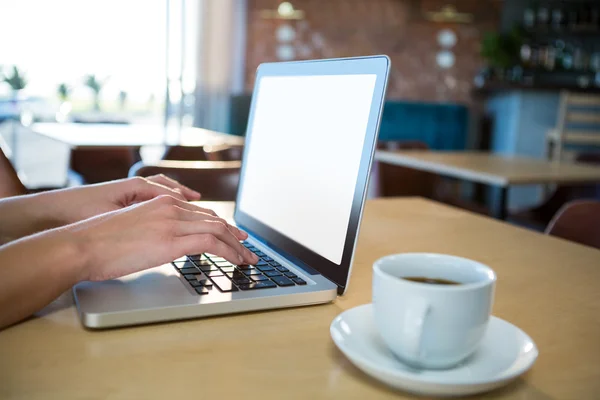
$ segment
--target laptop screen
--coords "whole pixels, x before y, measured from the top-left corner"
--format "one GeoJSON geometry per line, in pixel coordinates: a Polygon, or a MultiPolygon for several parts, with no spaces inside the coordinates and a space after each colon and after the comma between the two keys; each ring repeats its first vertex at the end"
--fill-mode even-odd
{"type": "Polygon", "coordinates": [[[390,63],[386,55],[340,59],[319,60],[261,64],[257,71],[247,127],[245,147],[234,219],[239,226],[280,255],[311,274],[320,274],[338,285],[338,292],[343,294],[347,286],[360,225],[370,167],[373,155],[385,93],[390,63]]]}
{"type": "Polygon", "coordinates": [[[238,197],[241,211],[337,265],[341,264],[352,208],[377,76],[373,74],[352,74],[346,75],[288,76],[264,76],[256,84],[253,119],[248,126],[247,136],[251,137],[244,159],[244,182],[238,197]]]}

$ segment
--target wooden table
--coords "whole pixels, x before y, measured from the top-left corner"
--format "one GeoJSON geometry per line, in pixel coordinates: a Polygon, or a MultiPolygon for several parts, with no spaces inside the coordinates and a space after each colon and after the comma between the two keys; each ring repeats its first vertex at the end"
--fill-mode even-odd
{"type": "Polygon", "coordinates": [[[180,130],[175,128],[166,129],[162,126],[154,125],[86,124],[64,123],[38,123],[31,126],[33,132],[69,145],[72,149],[83,148],[138,148],[142,146],[176,145],[187,146],[201,146],[217,144],[243,145],[244,138],[200,128],[185,127],[180,130]]]}
{"type": "Polygon", "coordinates": [[[379,162],[430,172],[444,176],[500,187],[500,199],[495,213],[498,218],[505,219],[507,214],[507,200],[509,187],[514,185],[537,184],[600,182],[600,167],[571,163],[557,163],[530,158],[503,156],[490,153],[464,151],[460,152],[414,151],[389,151],[377,150],[375,157],[379,162]]]}
{"type": "Polygon", "coordinates": [[[531,371],[508,386],[481,397],[497,399],[598,399],[600,389],[600,251],[514,227],[501,222],[417,198],[369,200],[365,213],[348,294],[331,304],[104,331],[86,331],[80,326],[70,294],[66,294],[33,318],[0,332],[0,398],[7,399],[163,399],[167,398],[272,399],[399,399],[412,397],[392,390],[361,373],[337,350],[329,335],[329,324],[342,311],[371,301],[372,262],[384,255],[401,252],[439,252],[468,257],[490,265],[497,272],[498,278],[494,315],[512,322],[527,332],[539,346],[540,356],[531,371]]]}

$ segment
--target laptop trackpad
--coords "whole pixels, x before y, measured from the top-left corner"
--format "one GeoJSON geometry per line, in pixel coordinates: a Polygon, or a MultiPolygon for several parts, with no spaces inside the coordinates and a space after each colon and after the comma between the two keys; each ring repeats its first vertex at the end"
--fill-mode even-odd
{"type": "Polygon", "coordinates": [[[129,275],[118,279],[102,282],[82,282],[75,287],[74,292],[78,304],[81,310],[87,313],[96,313],[119,312],[152,308],[160,308],[190,304],[198,304],[198,296],[191,293],[180,279],[172,265],[166,263],[165,265],[129,275]]]}

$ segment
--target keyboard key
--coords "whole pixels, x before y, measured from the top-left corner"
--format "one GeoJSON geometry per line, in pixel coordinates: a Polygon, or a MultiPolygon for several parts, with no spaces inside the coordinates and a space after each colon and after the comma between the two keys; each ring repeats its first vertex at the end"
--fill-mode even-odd
{"type": "Polygon", "coordinates": [[[268,281],[269,279],[269,278],[263,275],[254,275],[250,276],[250,278],[255,281],[268,281]]]}
{"type": "Polygon", "coordinates": [[[195,268],[195,264],[189,261],[185,261],[183,262],[174,262],[173,264],[176,268],[180,269],[185,268],[195,268]]]}
{"type": "Polygon", "coordinates": [[[230,266],[234,265],[232,264],[228,261],[213,261],[215,265],[220,266],[218,267],[225,266],[230,266]]]}
{"type": "Polygon", "coordinates": [[[302,279],[298,277],[294,278],[292,278],[292,281],[298,285],[304,285],[308,284],[302,279]]]}
{"type": "Polygon", "coordinates": [[[197,280],[197,275],[193,274],[186,274],[185,273],[184,278],[189,281],[192,280],[197,280]]]}
{"type": "Polygon", "coordinates": [[[179,272],[183,274],[196,274],[200,272],[197,268],[193,267],[188,267],[180,269],[179,268],[179,272]]]}
{"type": "Polygon", "coordinates": [[[205,272],[205,275],[212,278],[213,277],[225,276],[224,275],[221,271],[211,271],[209,272],[205,272]]]}
{"type": "Polygon", "coordinates": [[[201,287],[195,287],[196,292],[200,295],[205,295],[211,293],[206,289],[208,288],[204,287],[200,286],[201,287]]]}
{"type": "Polygon", "coordinates": [[[277,270],[281,272],[286,272],[290,271],[286,268],[282,266],[280,266],[276,267],[277,270]]]}
{"type": "Polygon", "coordinates": [[[241,279],[246,278],[246,275],[239,271],[235,271],[231,272],[227,272],[225,275],[232,279],[241,279]]]}
{"type": "Polygon", "coordinates": [[[187,260],[187,256],[183,256],[173,261],[173,263],[182,262],[188,261],[187,260]]]}
{"type": "Polygon", "coordinates": [[[214,283],[221,292],[233,292],[238,291],[238,290],[227,277],[223,276],[221,277],[216,277],[212,278],[213,283],[214,283]]]}
{"type": "Polygon", "coordinates": [[[202,266],[208,266],[212,265],[212,262],[208,260],[201,260],[199,261],[193,261],[194,264],[199,267],[202,266]]]}
{"type": "Polygon", "coordinates": [[[297,276],[297,275],[291,272],[285,272],[284,275],[289,278],[296,278],[297,276]]]}
{"type": "Polygon", "coordinates": [[[274,277],[283,275],[279,272],[274,270],[275,271],[268,271],[263,274],[267,276],[270,277],[274,277]]]}
{"type": "Polygon", "coordinates": [[[258,270],[254,269],[250,270],[246,270],[242,271],[243,273],[244,274],[248,276],[256,275],[260,275],[262,273],[258,270]]]}
{"type": "Polygon", "coordinates": [[[211,288],[213,286],[212,282],[207,279],[198,279],[198,283],[202,286],[209,288],[211,288]]]}
{"type": "Polygon", "coordinates": [[[203,272],[218,271],[218,268],[216,266],[212,265],[208,266],[202,266],[198,268],[203,272]]]}
{"type": "Polygon", "coordinates": [[[267,261],[271,262],[269,261],[274,261],[271,257],[267,256],[265,256],[260,258],[264,259],[263,260],[267,261]]]}
{"type": "Polygon", "coordinates": [[[202,254],[199,254],[195,255],[188,255],[187,258],[193,261],[200,261],[202,260],[207,261],[208,259],[207,257],[202,254]]]}
{"type": "Polygon", "coordinates": [[[283,276],[278,276],[270,278],[276,283],[276,284],[283,287],[288,286],[294,286],[294,282],[287,278],[283,276]]]}
{"type": "Polygon", "coordinates": [[[188,282],[192,287],[196,287],[203,286],[199,281],[195,280],[188,280],[188,282]]]}
{"type": "Polygon", "coordinates": [[[270,266],[266,265],[264,266],[257,266],[256,268],[264,272],[271,271],[275,270],[270,266]]]}
{"type": "Polygon", "coordinates": [[[229,266],[225,267],[220,267],[220,270],[225,273],[228,273],[233,272],[237,269],[233,266],[229,266]]]}
{"type": "Polygon", "coordinates": [[[260,260],[254,265],[259,266],[266,266],[269,264],[266,261],[260,260]]]}
{"type": "Polygon", "coordinates": [[[233,283],[235,283],[238,287],[243,284],[248,284],[252,282],[250,279],[246,278],[241,278],[237,279],[232,279],[233,283]]]}
{"type": "Polygon", "coordinates": [[[251,270],[255,268],[256,267],[254,267],[250,265],[239,265],[238,268],[240,270],[251,270]]]}
{"type": "Polygon", "coordinates": [[[269,264],[274,267],[277,267],[282,265],[276,261],[272,260],[274,261],[270,261],[269,264]]]}
{"type": "Polygon", "coordinates": [[[274,282],[268,281],[264,281],[260,282],[257,282],[249,284],[244,284],[238,287],[242,290],[251,290],[258,289],[273,288],[278,286],[273,283],[274,282]]]}
{"type": "Polygon", "coordinates": [[[213,256],[209,258],[211,259],[211,261],[215,263],[217,262],[221,262],[223,261],[227,262],[227,260],[222,257],[217,256],[213,256]]]}
{"type": "Polygon", "coordinates": [[[254,252],[257,256],[262,257],[267,255],[261,251],[256,251],[254,252]]]}

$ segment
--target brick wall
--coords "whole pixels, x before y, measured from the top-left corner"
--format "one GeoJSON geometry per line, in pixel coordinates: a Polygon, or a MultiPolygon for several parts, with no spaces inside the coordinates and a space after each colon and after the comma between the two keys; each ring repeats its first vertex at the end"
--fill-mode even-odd
{"type": "Polygon", "coordinates": [[[298,21],[287,21],[262,18],[261,10],[276,10],[280,0],[248,0],[248,30],[246,80],[247,90],[251,91],[256,67],[262,62],[278,60],[276,50],[278,43],[276,36],[277,29],[283,24],[290,24],[297,34],[291,42],[296,54],[295,59],[325,58],[377,54],[388,54],[393,62],[388,91],[388,98],[397,99],[471,104],[471,89],[474,76],[482,64],[479,55],[479,44],[484,32],[498,28],[503,0],[461,0],[453,1],[431,0],[291,0],[294,7],[305,12],[305,19],[298,21]],[[441,49],[437,41],[438,32],[446,28],[453,30],[458,40],[453,49],[455,60],[454,67],[443,69],[436,64],[436,55],[441,49]],[[431,22],[424,17],[426,11],[437,11],[446,4],[454,4],[459,12],[472,14],[475,20],[469,24],[452,24],[431,22]]]}

